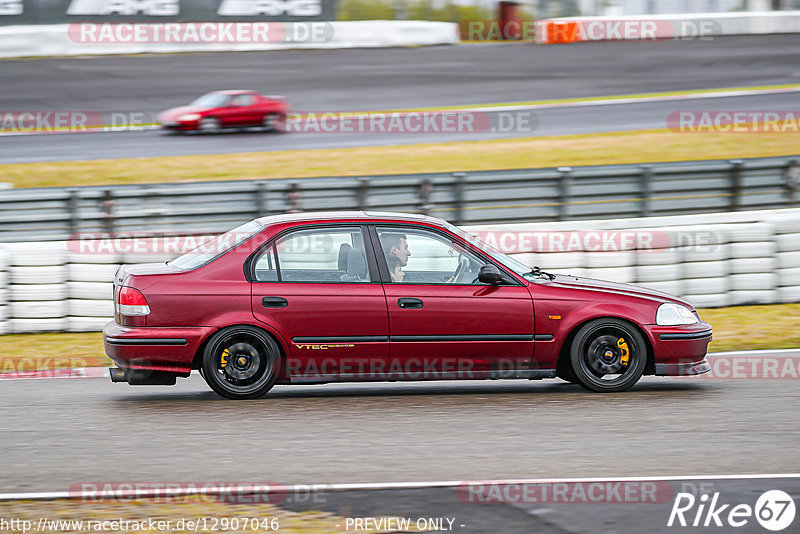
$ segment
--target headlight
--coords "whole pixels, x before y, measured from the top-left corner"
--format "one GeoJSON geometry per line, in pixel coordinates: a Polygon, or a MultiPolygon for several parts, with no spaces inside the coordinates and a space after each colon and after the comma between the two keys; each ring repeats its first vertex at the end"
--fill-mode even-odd
{"type": "Polygon", "coordinates": [[[656,324],[660,326],[669,326],[694,324],[700,321],[687,307],[672,303],[666,303],[659,306],[656,316],[656,324]]]}
{"type": "Polygon", "coordinates": [[[186,114],[178,117],[177,120],[182,122],[195,121],[201,118],[202,117],[198,114],[186,114]]]}

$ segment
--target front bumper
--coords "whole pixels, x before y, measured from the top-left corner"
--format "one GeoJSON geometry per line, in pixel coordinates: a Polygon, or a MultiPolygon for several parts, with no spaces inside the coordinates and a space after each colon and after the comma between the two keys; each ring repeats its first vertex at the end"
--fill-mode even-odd
{"type": "Polygon", "coordinates": [[[711,370],[710,364],[704,359],[698,362],[674,363],[655,363],[655,376],[692,376],[706,373],[711,370]]]}
{"type": "Polygon", "coordinates": [[[194,358],[205,339],[216,330],[212,327],[126,327],[112,321],[106,324],[103,330],[105,352],[120,369],[133,370],[164,371],[187,377],[191,371],[194,358]]]}
{"type": "Polygon", "coordinates": [[[661,376],[686,376],[700,374],[710,371],[710,367],[705,358],[713,334],[711,325],[702,321],[693,325],[675,326],[663,326],[651,325],[646,329],[653,349],[655,366],[654,373],[661,376]]]}

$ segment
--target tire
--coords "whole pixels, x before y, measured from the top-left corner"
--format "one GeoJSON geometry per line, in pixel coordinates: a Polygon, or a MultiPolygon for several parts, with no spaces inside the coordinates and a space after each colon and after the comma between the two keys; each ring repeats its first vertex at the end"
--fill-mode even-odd
{"type": "Polygon", "coordinates": [[[638,283],[645,284],[648,282],[656,282],[677,280],[683,278],[683,271],[682,264],[678,263],[671,265],[641,265],[636,267],[636,279],[638,283]]]}
{"type": "Polygon", "coordinates": [[[198,123],[197,127],[199,132],[206,133],[217,133],[221,128],[220,120],[215,117],[203,117],[198,123]]]}
{"type": "Polygon", "coordinates": [[[765,241],[761,242],[751,242],[731,243],[730,248],[730,255],[731,259],[742,258],[750,258],[773,257],[777,251],[777,245],[771,241],[765,241]]]}
{"type": "Polygon", "coordinates": [[[12,285],[8,286],[9,298],[12,301],[55,301],[62,300],[67,298],[67,292],[65,284],[30,284],[26,285],[12,285]]]}
{"type": "Polygon", "coordinates": [[[651,250],[641,250],[636,252],[636,264],[639,266],[656,266],[673,265],[679,263],[681,260],[681,256],[677,250],[673,249],[655,249],[651,250]]]}
{"type": "Polygon", "coordinates": [[[68,280],[75,282],[101,282],[112,283],[115,274],[121,265],[116,264],[69,264],[68,269],[68,280]]]}
{"type": "Polygon", "coordinates": [[[67,273],[66,267],[62,266],[15,266],[10,268],[10,282],[13,284],[60,284],[66,281],[67,273]]]}
{"type": "Polygon", "coordinates": [[[252,399],[262,396],[272,388],[276,381],[280,370],[281,354],[278,344],[267,334],[259,328],[244,325],[226,328],[214,334],[210,339],[204,351],[202,364],[203,376],[210,388],[223,397],[236,400],[252,399]],[[243,358],[241,365],[238,365],[238,355],[243,358]],[[223,361],[224,351],[228,352],[227,358],[223,361]]]}
{"type": "Polygon", "coordinates": [[[47,266],[62,265],[66,263],[68,259],[68,251],[65,242],[45,242],[43,243],[15,243],[8,245],[7,250],[9,254],[8,264],[15,266],[47,266]]]}
{"type": "Polygon", "coordinates": [[[109,282],[67,282],[68,298],[73,299],[109,300],[113,299],[113,283],[109,282]]]}
{"type": "Polygon", "coordinates": [[[780,252],[800,251],[800,233],[788,233],[775,236],[775,242],[777,246],[777,250],[780,252]]]}
{"type": "Polygon", "coordinates": [[[683,293],[690,295],[707,295],[723,293],[727,292],[730,288],[729,277],[709,277],[707,278],[692,278],[684,279],[684,284],[683,293]]]}
{"type": "Polygon", "coordinates": [[[683,280],[669,280],[667,281],[643,282],[637,282],[635,285],[662,292],[671,295],[680,295],[683,291],[683,280]]]}
{"type": "Polygon", "coordinates": [[[783,303],[791,303],[800,302],[800,285],[795,286],[783,287],[778,289],[780,300],[783,303]]]}
{"type": "Polygon", "coordinates": [[[97,317],[104,318],[108,321],[114,318],[114,302],[110,297],[105,300],[72,299],[67,300],[67,315],[78,317],[97,317]]]}
{"type": "Polygon", "coordinates": [[[780,298],[779,294],[777,290],[737,290],[728,292],[730,306],[747,305],[773,304],[779,302],[780,298]]]}
{"type": "Polygon", "coordinates": [[[748,273],[746,274],[734,274],[729,277],[730,281],[729,289],[735,291],[752,291],[750,290],[761,291],[772,290],[778,286],[778,276],[773,273],[748,273]]]}
{"type": "Polygon", "coordinates": [[[586,266],[586,254],[583,252],[564,252],[562,253],[538,253],[536,260],[538,265],[544,270],[551,269],[559,269],[582,268],[586,266]]]}
{"type": "Polygon", "coordinates": [[[10,316],[14,319],[40,319],[61,318],[67,315],[67,305],[65,300],[55,300],[52,301],[14,302],[10,303],[10,316]]]}
{"type": "Polygon", "coordinates": [[[0,271],[5,271],[10,264],[11,256],[8,250],[0,248],[0,271]]]}
{"type": "Polygon", "coordinates": [[[113,319],[98,317],[66,317],[66,329],[70,332],[102,332],[104,325],[113,320],[113,319]]]}
{"type": "Polygon", "coordinates": [[[632,251],[623,251],[621,252],[591,252],[586,255],[586,267],[593,268],[613,268],[634,266],[637,255],[632,251]]]}
{"type": "Polygon", "coordinates": [[[286,116],[278,113],[267,113],[262,119],[262,126],[265,132],[284,132],[286,128],[286,116]]]}
{"type": "Polygon", "coordinates": [[[683,263],[683,276],[686,278],[704,278],[728,276],[730,268],[729,261],[725,260],[723,261],[706,261],[683,263]]]}
{"type": "Polygon", "coordinates": [[[727,244],[718,244],[708,247],[687,247],[683,252],[683,260],[686,262],[704,262],[728,260],[730,253],[730,246],[727,244]]]}
{"type": "MultiPolygon", "coordinates": [[[[777,257],[778,268],[781,269],[796,268],[800,268],[800,251],[795,251],[791,252],[778,252],[777,257]]],[[[1,282],[0,286],[2,286],[1,282]]]]}
{"type": "Polygon", "coordinates": [[[741,258],[730,260],[730,274],[770,273],[776,270],[778,266],[777,261],[774,257],[769,257],[765,258],[741,258]]]}
{"type": "Polygon", "coordinates": [[[642,377],[647,361],[647,347],[642,336],[633,325],[623,320],[612,318],[599,318],[591,321],[579,329],[572,342],[570,349],[570,362],[572,369],[581,385],[592,391],[606,393],[623,391],[629,389],[642,377]],[[628,347],[628,365],[623,364],[624,347],[619,346],[619,339],[624,339],[628,347]],[[620,373],[609,373],[601,374],[605,371],[623,371],[620,373]],[[612,378],[606,378],[609,374],[613,374],[612,378]]]}
{"type": "Polygon", "coordinates": [[[759,222],[755,223],[737,223],[724,225],[731,242],[755,242],[768,241],[772,240],[775,233],[775,226],[769,223],[759,222]]]}
{"type": "Polygon", "coordinates": [[[716,294],[699,294],[695,295],[687,294],[682,296],[682,298],[697,308],[713,308],[729,306],[731,301],[729,293],[718,293],[716,294]]]}
{"type": "Polygon", "coordinates": [[[787,269],[782,269],[778,271],[779,283],[780,286],[800,286],[800,268],[789,268],[787,269]]]}

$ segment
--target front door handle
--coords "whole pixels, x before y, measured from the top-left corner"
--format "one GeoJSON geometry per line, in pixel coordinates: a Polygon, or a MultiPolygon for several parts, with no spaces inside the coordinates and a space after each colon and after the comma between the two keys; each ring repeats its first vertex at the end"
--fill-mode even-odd
{"type": "Polygon", "coordinates": [[[417,309],[422,308],[424,304],[422,300],[417,298],[398,298],[398,307],[405,309],[417,309]]]}
{"type": "Polygon", "coordinates": [[[280,308],[287,307],[288,303],[287,299],[280,297],[276,297],[272,296],[270,297],[262,297],[262,303],[263,307],[268,308],[280,308]]]}

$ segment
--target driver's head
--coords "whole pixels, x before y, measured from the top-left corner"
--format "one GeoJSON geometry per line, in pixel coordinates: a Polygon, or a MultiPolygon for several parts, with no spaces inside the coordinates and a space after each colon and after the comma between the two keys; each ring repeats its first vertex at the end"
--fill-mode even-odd
{"type": "Polygon", "coordinates": [[[384,253],[387,257],[392,256],[396,257],[399,261],[401,266],[406,266],[411,253],[408,246],[406,235],[401,233],[386,233],[379,236],[384,250],[384,253]]]}

